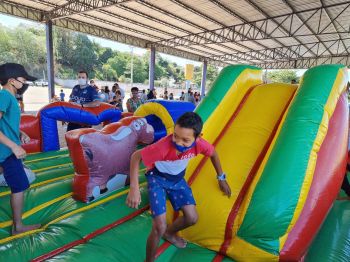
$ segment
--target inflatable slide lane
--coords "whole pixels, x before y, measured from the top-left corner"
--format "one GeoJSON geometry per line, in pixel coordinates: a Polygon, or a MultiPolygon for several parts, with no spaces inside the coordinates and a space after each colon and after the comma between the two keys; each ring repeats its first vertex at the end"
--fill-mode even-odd
{"type": "MultiPolygon", "coordinates": [[[[346,165],[348,125],[348,113],[347,96],[345,92],[347,77],[346,69],[340,65],[326,65],[309,69],[303,76],[300,86],[287,84],[261,84],[261,70],[247,66],[231,66],[224,68],[207,97],[195,111],[202,116],[204,122],[203,137],[215,145],[232,190],[232,198],[224,197],[217,184],[215,171],[209,159],[204,157],[193,159],[187,171],[186,176],[195,196],[200,219],[196,225],[182,232],[182,236],[189,241],[218,252],[213,261],[221,261],[225,255],[239,261],[298,261],[304,256],[315,235],[321,226],[339,190],[346,165]]],[[[172,220],[178,214],[170,214],[168,219],[172,220]]]]}

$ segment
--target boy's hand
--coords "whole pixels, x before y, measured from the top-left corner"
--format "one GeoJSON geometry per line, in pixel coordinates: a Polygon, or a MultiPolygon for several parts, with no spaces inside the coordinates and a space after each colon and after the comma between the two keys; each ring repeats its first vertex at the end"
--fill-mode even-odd
{"type": "Polygon", "coordinates": [[[138,208],[141,202],[141,197],[139,189],[130,189],[130,190],[127,197],[126,204],[131,208],[138,208]]]}
{"type": "Polygon", "coordinates": [[[18,159],[22,159],[26,157],[26,153],[24,149],[20,146],[16,145],[12,148],[12,151],[15,155],[17,158],[18,159]]]}
{"type": "Polygon", "coordinates": [[[220,180],[218,181],[220,189],[223,193],[229,197],[231,197],[231,191],[230,187],[227,182],[226,180],[220,180]]]}
{"type": "Polygon", "coordinates": [[[30,142],[30,138],[27,134],[22,131],[20,133],[20,139],[22,144],[26,144],[30,142]]]}

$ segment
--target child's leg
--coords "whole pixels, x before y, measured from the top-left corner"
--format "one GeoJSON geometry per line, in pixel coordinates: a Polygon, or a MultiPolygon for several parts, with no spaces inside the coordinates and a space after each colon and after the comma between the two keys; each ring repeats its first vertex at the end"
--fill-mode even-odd
{"type": "Polygon", "coordinates": [[[12,194],[10,199],[13,217],[13,227],[12,234],[16,234],[35,229],[40,227],[40,224],[27,226],[24,226],[22,222],[22,214],[24,195],[24,191],[29,187],[29,183],[28,178],[26,174],[21,160],[17,159],[15,155],[11,155],[1,164],[3,168],[4,173],[4,177],[8,185],[11,189],[12,194]]]}
{"type": "Polygon", "coordinates": [[[146,176],[148,184],[148,193],[150,206],[153,219],[152,231],[149,236],[147,241],[146,252],[146,261],[149,262],[154,261],[156,253],[160,239],[164,234],[166,230],[167,225],[166,224],[166,194],[162,184],[162,179],[156,176],[152,175],[152,172],[149,172],[146,176]]]}
{"type": "Polygon", "coordinates": [[[198,215],[194,205],[187,205],[182,207],[183,215],[184,216],[179,216],[167,229],[164,235],[164,238],[179,248],[183,248],[186,247],[186,241],[176,235],[178,231],[180,231],[195,224],[196,223],[198,219],[198,215]]]}
{"type": "Polygon", "coordinates": [[[178,217],[170,227],[169,225],[164,237],[170,242],[179,248],[183,248],[186,246],[186,242],[181,238],[176,235],[177,232],[190,226],[194,225],[198,219],[198,215],[195,206],[195,201],[193,197],[192,191],[184,179],[183,179],[168,189],[167,192],[169,199],[172,204],[173,208],[177,211],[181,209],[183,212],[183,216],[178,217]]]}
{"type": "Polygon", "coordinates": [[[13,235],[40,228],[40,224],[29,225],[27,226],[23,225],[22,220],[22,212],[23,206],[24,192],[18,192],[20,193],[15,193],[11,194],[11,201],[10,199],[13,217],[13,226],[12,235],[13,235]]]}
{"type": "Polygon", "coordinates": [[[153,218],[153,222],[152,229],[147,241],[146,252],[146,262],[151,262],[155,261],[155,257],[158,246],[161,238],[164,234],[166,230],[167,225],[166,224],[166,214],[163,214],[153,218]]]}

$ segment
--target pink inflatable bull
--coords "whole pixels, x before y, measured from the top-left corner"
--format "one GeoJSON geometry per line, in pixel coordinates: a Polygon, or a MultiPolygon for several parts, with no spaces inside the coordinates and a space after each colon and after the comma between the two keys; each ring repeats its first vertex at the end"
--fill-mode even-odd
{"type": "Polygon", "coordinates": [[[88,201],[92,201],[108,191],[115,190],[122,187],[129,181],[128,176],[129,175],[130,159],[132,154],[136,149],[137,143],[150,144],[154,140],[154,131],[152,126],[148,124],[145,118],[140,118],[131,122],[130,125],[120,127],[116,132],[109,134],[104,134],[100,132],[95,132],[81,135],[79,141],[82,147],[89,171],[90,176],[87,188],[88,201]]]}

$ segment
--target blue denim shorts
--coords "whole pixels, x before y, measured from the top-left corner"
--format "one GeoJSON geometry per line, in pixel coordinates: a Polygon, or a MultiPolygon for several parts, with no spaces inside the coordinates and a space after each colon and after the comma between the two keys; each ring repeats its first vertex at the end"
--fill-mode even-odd
{"type": "Polygon", "coordinates": [[[17,158],[14,154],[13,154],[6,158],[4,162],[0,163],[3,169],[4,177],[6,182],[10,188],[12,193],[17,193],[22,192],[29,188],[29,182],[23,166],[22,160],[17,158]]]}
{"type": "Polygon", "coordinates": [[[161,176],[161,173],[155,169],[150,171],[146,175],[148,186],[148,191],[152,217],[155,217],[164,214],[166,211],[166,196],[169,199],[175,211],[180,210],[183,206],[188,205],[196,205],[191,189],[183,177],[178,181],[171,181],[161,176]]]}

